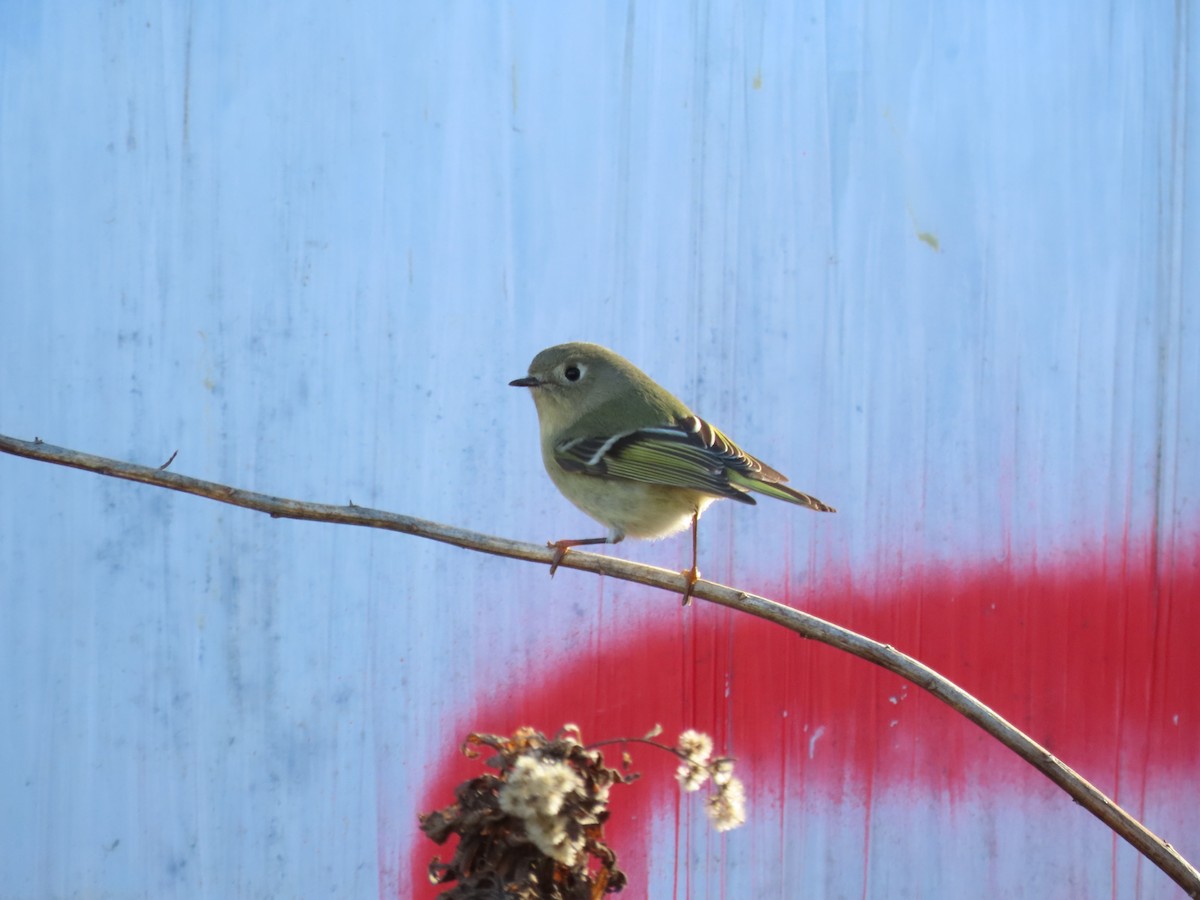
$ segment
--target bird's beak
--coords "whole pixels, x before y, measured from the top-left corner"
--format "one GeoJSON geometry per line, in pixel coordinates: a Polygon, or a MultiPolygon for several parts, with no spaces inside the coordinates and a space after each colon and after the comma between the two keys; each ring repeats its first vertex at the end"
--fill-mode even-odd
{"type": "Polygon", "coordinates": [[[527,387],[531,388],[539,386],[541,383],[537,377],[531,375],[522,378],[516,379],[508,383],[511,386],[522,387],[527,387]]]}

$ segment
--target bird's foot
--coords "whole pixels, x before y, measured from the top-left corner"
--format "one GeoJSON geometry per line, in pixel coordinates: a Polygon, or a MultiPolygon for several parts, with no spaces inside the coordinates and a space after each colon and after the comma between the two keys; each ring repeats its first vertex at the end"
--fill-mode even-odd
{"type": "Polygon", "coordinates": [[[623,538],[623,533],[615,536],[580,539],[566,539],[547,542],[547,546],[555,550],[551,561],[550,572],[551,578],[562,562],[568,550],[572,547],[619,543],[623,538]]]}
{"type": "Polygon", "coordinates": [[[557,569],[571,546],[574,546],[573,542],[565,540],[559,541],[548,541],[547,546],[553,548],[554,552],[549,571],[550,576],[553,577],[557,569]]]}
{"type": "Polygon", "coordinates": [[[683,570],[680,574],[687,579],[687,585],[682,600],[682,606],[686,607],[692,605],[692,592],[696,583],[700,580],[700,574],[698,568],[694,565],[691,569],[683,570]]]}

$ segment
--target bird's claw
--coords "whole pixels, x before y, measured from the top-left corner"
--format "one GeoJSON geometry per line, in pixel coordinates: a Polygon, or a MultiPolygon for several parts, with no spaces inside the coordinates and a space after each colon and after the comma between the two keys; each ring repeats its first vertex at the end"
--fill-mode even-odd
{"type": "Polygon", "coordinates": [[[555,549],[551,562],[549,572],[550,576],[553,577],[556,571],[569,549],[569,544],[564,541],[548,541],[547,546],[555,549]]]}
{"type": "Polygon", "coordinates": [[[693,566],[691,569],[683,570],[680,574],[687,579],[687,586],[682,601],[682,606],[686,607],[692,605],[692,592],[696,584],[700,578],[700,574],[697,567],[693,566]]]}

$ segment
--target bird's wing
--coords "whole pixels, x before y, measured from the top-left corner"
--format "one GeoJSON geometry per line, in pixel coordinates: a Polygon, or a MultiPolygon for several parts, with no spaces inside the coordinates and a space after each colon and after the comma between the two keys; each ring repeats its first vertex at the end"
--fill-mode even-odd
{"type": "Polygon", "coordinates": [[[767,478],[783,480],[781,475],[745,453],[719,431],[695,416],[688,416],[671,425],[641,428],[608,436],[582,437],[564,441],[555,447],[555,457],[560,466],[569,471],[690,489],[751,504],[756,503],[744,487],[731,483],[730,472],[743,476],[738,480],[756,482],[767,478]]]}

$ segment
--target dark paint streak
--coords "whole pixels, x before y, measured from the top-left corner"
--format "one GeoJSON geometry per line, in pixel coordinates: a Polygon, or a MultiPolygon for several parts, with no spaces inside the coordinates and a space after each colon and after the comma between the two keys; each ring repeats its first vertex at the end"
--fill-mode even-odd
{"type": "Polygon", "coordinates": [[[184,53],[184,73],[182,128],[182,146],[186,155],[189,144],[190,112],[190,95],[191,81],[193,29],[192,16],[193,10],[189,3],[188,16],[184,53]]]}

